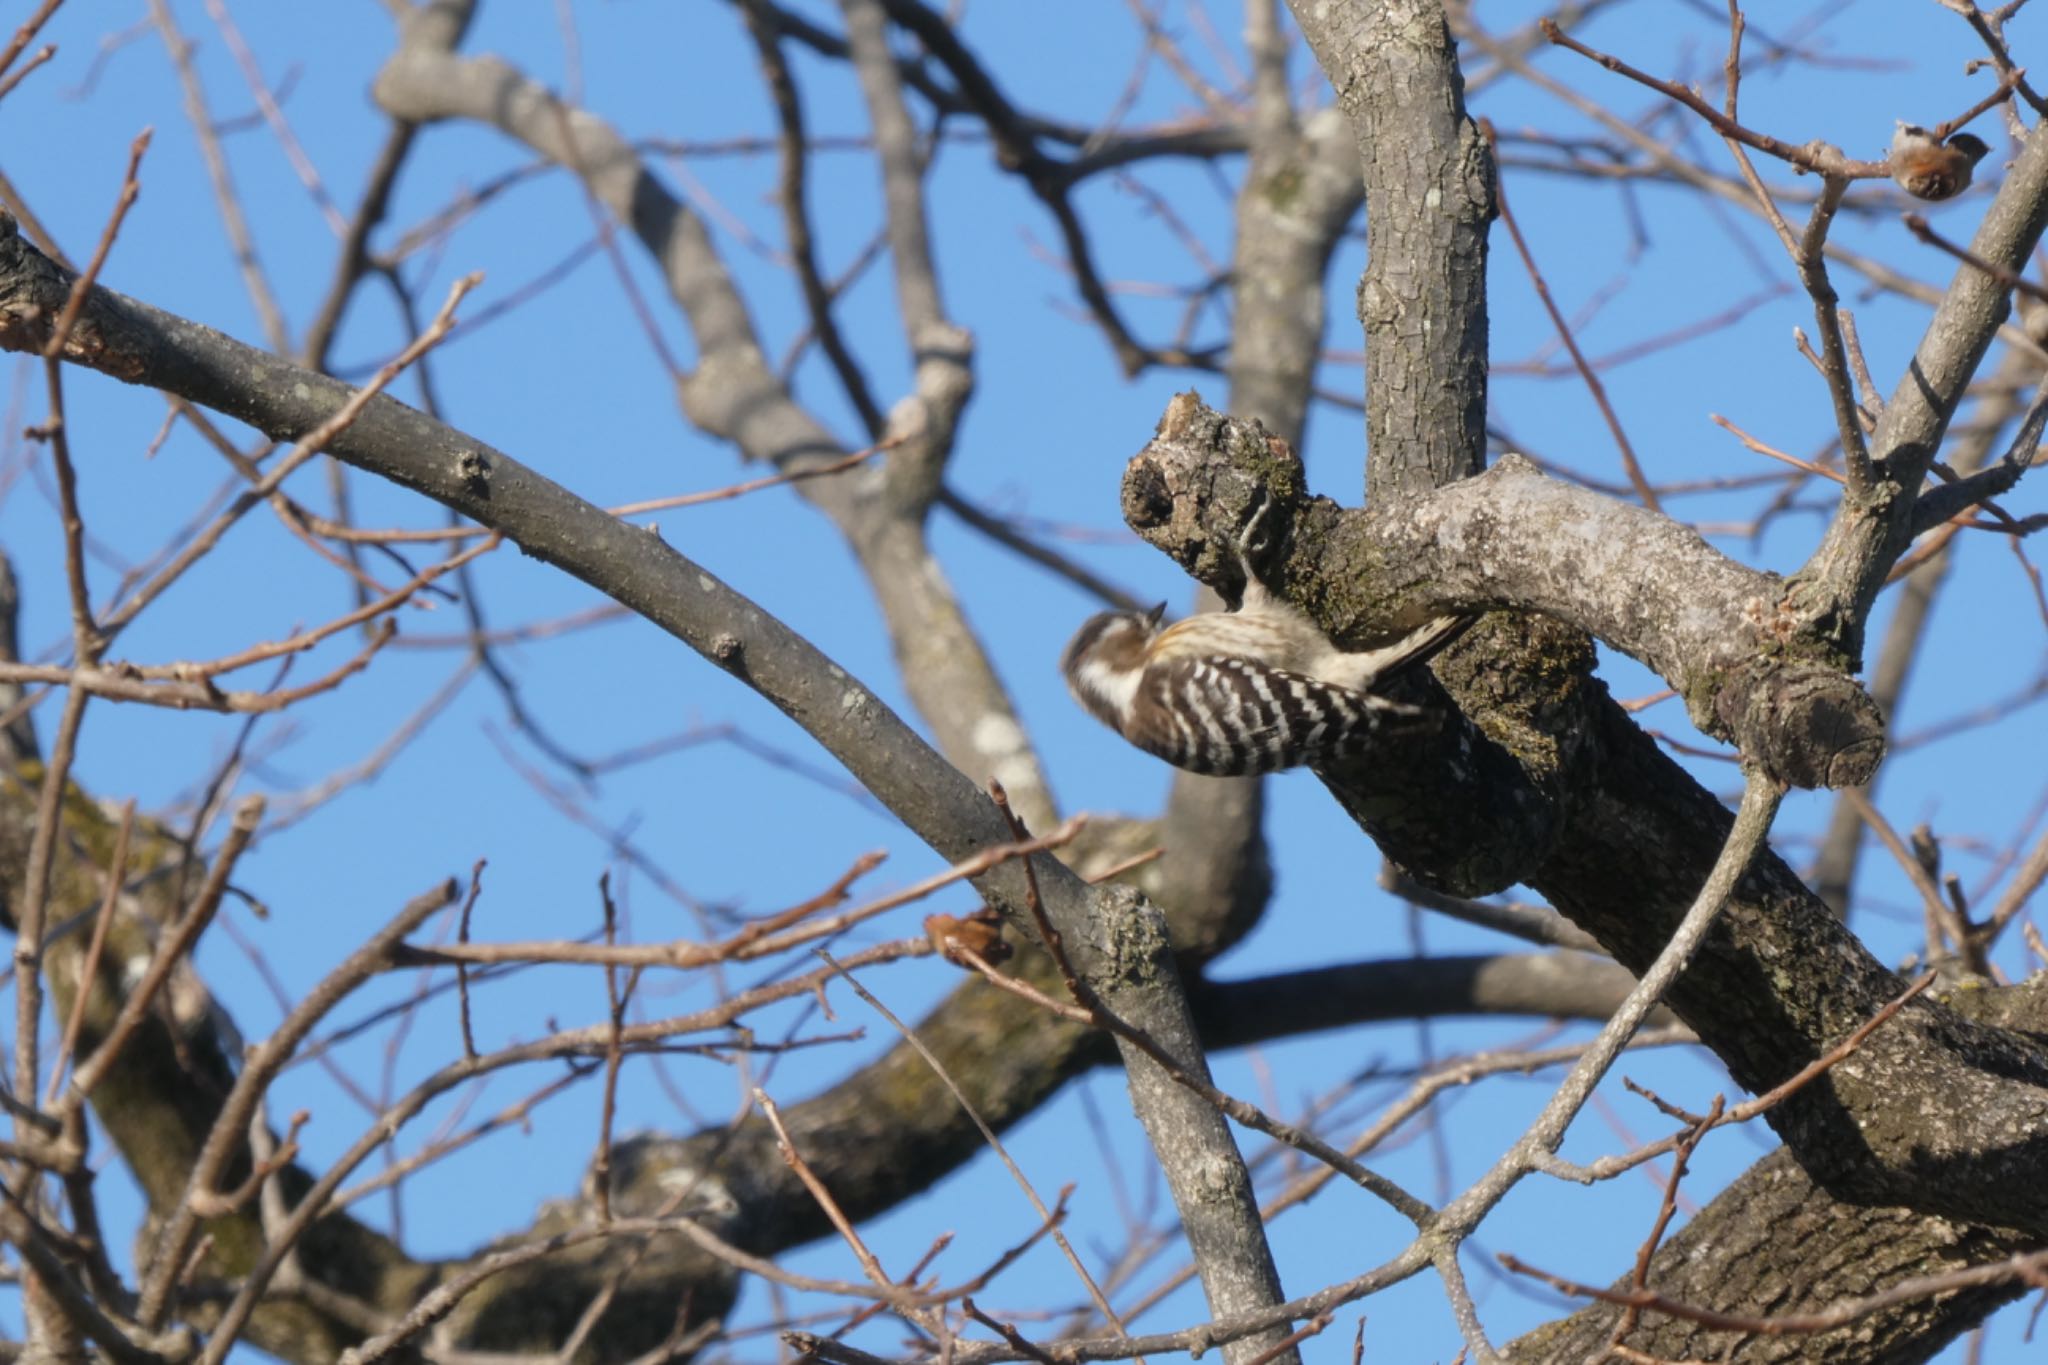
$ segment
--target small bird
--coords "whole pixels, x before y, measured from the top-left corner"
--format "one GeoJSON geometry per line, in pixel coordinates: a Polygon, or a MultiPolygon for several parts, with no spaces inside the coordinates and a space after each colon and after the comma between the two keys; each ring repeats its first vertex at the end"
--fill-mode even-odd
{"type": "Polygon", "coordinates": [[[1900,121],[1890,147],[1889,160],[1893,179],[1901,188],[1918,199],[1937,202],[1954,197],[1970,184],[1974,168],[1990,151],[1985,141],[1967,132],[1954,133],[1944,144],[1923,127],[1900,121]]]}
{"type": "Polygon", "coordinates": [[[1245,545],[1268,508],[1260,508],[1236,546],[1246,585],[1236,611],[1203,613],[1162,628],[1163,603],[1147,612],[1107,611],[1086,621],[1063,652],[1061,666],[1071,691],[1083,707],[1138,747],[1181,768],[1208,775],[1252,775],[1357,756],[1396,719],[1420,717],[1419,710],[1370,693],[1375,682],[1444,648],[1477,618],[1470,616],[1442,616],[1390,645],[1363,652],[1343,652],[1300,612],[1268,591],[1251,568],[1245,545]]]}

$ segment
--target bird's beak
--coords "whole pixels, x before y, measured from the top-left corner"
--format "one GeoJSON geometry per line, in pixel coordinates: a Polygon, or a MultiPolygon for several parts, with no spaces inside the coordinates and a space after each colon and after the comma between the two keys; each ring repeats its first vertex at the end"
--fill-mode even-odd
{"type": "Polygon", "coordinates": [[[1156,629],[1160,624],[1167,607],[1167,603],[1162,601],[1151,608],[1146,612],[1144,618],[1148,628],[1156,629]]]}

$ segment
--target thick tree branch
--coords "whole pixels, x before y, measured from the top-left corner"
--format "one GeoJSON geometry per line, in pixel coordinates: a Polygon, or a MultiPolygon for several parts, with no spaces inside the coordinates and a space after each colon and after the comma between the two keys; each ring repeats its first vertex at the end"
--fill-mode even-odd
{"type": "Polygon", "coordinates": [[[1733,742],[1778,775],[1805,787],[1864,781],[1882,753],[1882,718],[1867,696],[1820,644],[1801,640],[1786,613],[1784,580],[1740,565],[1670,518],[1541,474],[1528,462],[1508,457],[1486,475],[1361,511],[1347,511],[1322,498],[1303,503],[1291,458],[1269,447],[1262,432],[1209,411],[1191,394],[1171,402],[1157,435],[1126,469],[1124,509],[1134,529],[1199,576],[1235,572],[1219,548],[1234,543],[1254,489],[1278,503],[1267,523],[1293,539],[1276,575],[1311,598],[1304,601],[1334,640],[1355,646],[1382,639],[1443,613],[1501,608],[1540,613],[1590,632],[1655,670],[1684,695],[1696,724],[1733,742]]]}
{"type": "MultiPolygon", "coordinates": [[[[702,430],[732,442],[745,458],[795,470],[844,457],[843,445],[795,398],[769,365],[749,311],[701,220],[651,174],[628,142],[605,121],[573,107],[496,56],[462,58],[452,48],[457,33],[429,11],[415,11],[402,23],[399,48],[378,77],[373,94],[391,116],[422,124],[457,118],[491,126],[579,176],[591,195],[632,231],[653,259],[697,343],[697,365],[677,382],[682,411],[702,430]]],[[[889,629],[907,692],[929,723],[942,751],[977,778],[997,777],[1033,825],[1051,825],[1055,811],[1036,754],[923,533],[923,519],[971,385],[971,336],[939,320],[926,324],[910,340],[919,353],[915,391],[891,418],[891,434],[903,438],[888,464],[855,477],[804,483],[800,492],[833,520],[861,561],[889,629]]]]}
{"type": "Polygon", "coordinates": [[[1350,122],[1362,168],[1368,211],[1368,263],[1357,294],[1366,352],[1368,500],[1434,488],[1478,472],[1483,460],[1488,324],[1486,293],[1488,230],[1494,213],[1492,153],[1465,109],[1454,41],[1437,0],[1391,0],[1370,4],[1290,0],[1291,7],[1350,122]]]}
{"type": "MultiPolygon", "coordinates": [[[[1206,1047],[1217,1048],[1248,1046],[1265,1040],[1368,1021],[1472,1015],[1524,1015],[1604,1021],[1634,985],[1633,975],[1609,961],[1583,953],[1559,952],[1401,959],[1338,965],[1230,982],[1202,982],[1191,987],[1190,996],[1206,1047]]],[[[1661,1009],[1650,1016],[1654,1027],[1675,1022],[1661,1009]]]]}
{"type": "MultiPolygon", "coordinates": [[[[1736,1313],[1818,1311],[1909,1278],[1990,1263],[2036,1244],[1996,1230],[1893,1208],[1842,1203],[1812,1181],[1783,1147],[1750,1168],[1656,1251],[1647,1281],[1657,1292],[1690,1305],[1736,1313]]],[[[1910,1365],[1930,1359],[1949,1341],[2022,1291],[2013,1284],[1982,1287],[1906,1303],[1825,1334],[1764,1339],[1711,1330],[1689,1321],[1648,1313],[1622,1343],[1655,1359],[1769,1361],[1785,1365],[1910,1365]]],[[[1515,1365],[1578,1365],[1603,1351],[1623,1310],[1596,1304],[1523,1336],[1506,1351],[1515,1365]]]]}

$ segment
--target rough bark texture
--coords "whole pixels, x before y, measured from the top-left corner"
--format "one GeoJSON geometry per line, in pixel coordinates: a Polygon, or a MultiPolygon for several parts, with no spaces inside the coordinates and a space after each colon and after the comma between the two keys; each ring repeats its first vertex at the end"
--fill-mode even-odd
{"type": "Polygon", "coordinates": [[[1394,497],[1367,511],[1344,510],[1326,498],[1303,499],[1298,463],[1260,431],[1228,425],[1189,394],[1170,404],[1156,437],[1125,471],[1124,511],[1132,527],[1199,577],[1225,575],[1231,541],[1211,536],[1226,515],[1243,520],[1259,498],[1275,501],[1260,530],[1292,543],[1267,573],[1305,603],[1335,640],[1356,647],[1449,612],[1505,608],[1569,622],[1655,669],[1685,697],[1694,721],[1797,786],[1843,786],[1866,781],[1883,754],[1883,716],[1830,644],[1804,636],[1785,605],[1790,588],[1779,576],[1746,568],[1715,550],[1690,529],[1654,513],[1542,475],[1527,461],[1509,456],[1487,473],[1424,495],[1394,497]]]}
{"type": "MultiPolygon", "coordinates": [[[[1470,724],[1510,736],[1495,749],[1521,769],[1521,782],[1470,781],[1476,766],[1458,742],[1423,772],[1407,751],[1383,754],[1360,775],[1398,790],[1405,828],[1472,829],[1474,791],[1493,793],[1502,825],[1489,847],[1522,847],[1531,861],[1511,869],[1634,970],[1649,963],[1705,878],[1730,827],[1727,809],[1654,744],[1582,671],[1583,659],[1545,669],[1521,645],[1490,666],[1477,662],[1490,641],[1483,637],[1454,651],[1435,671],[1470,724]],[[1503,716],[1492,683],[1518,676],[1525,696],[1550,692],[1555,700],[1526,731],[1503,716]],[[1501,801],[1501,792],[1531,792],[1521,804],[1501,801]]],[[[1817,1180],[1844,1198],[1907,1204],[1956,1217],[1997,1219],[2048,1233],[2048,1202],[2022,1189],[2048,1123],[2048,1058],[2033,1041],[1968,1023],[1933,1004],[1916,1003],[1846,1064],[1772,1113],[1772,1121],[1817,1180]],[[1907,1091],[1943,1097],[1939,1107],[1897,1103],[1907,1091]]],[[[1750,1090],[1766,1090],[1834,1045],[1903,986],[1775,856],[1760,860],[1668,1000],[1750,1090]]],[[[1251,500],[1241,493],[1280,461],[1260,432],[1206,410],[1185,395],[1172,403],[1157,441],[1133,460],[1125,490],[1134,529],[1199,573],[1224,574],[1220,548],[1234,544],[1251,500]],[[1134,486],[1180,493],[1168,506],[1130,495],[1134,486]]],[[[1339,640],[1359,638],[1333,593],[1295,596],[1339,640]]],[[[1445,862],[1403,861],[1408,871],[1434,885],[1470,874],[1469,850],[1445,862]]],[[[1467,524],[1460,550],[1471,565],[1493,563],[1494,545],[1477,519],[1467,524]]],[[[1374,799],[1347,802],[1383,844],[1400,834],[1374,822],[1374,799]]],[[[1273,519],[1286,526],[1291,485],[1281,477],[1267,484],[1280,506],[1273,519]]],[[[1435,496],[1474,497],[1500,477],[1490,476],[1435,496]]],[[[1374,582],[1344,574],[1339,581],[1371,598],[1374,582]]],[[[1446,714],[1443,735],[1464,737],[1458,716],[1446,714]]],[[[1681,611],[1688,603],[1647,604],[1645,614],[1681,611]]],[[[1290,567],[1286,582],[1314,578],[1312,569],[1290,567]]]]}
{"type": "MultiPolygon", "coordinates": [[[[1784,1148],[1753,1165],[1715,1200],[1715,1208],[1740,1212],[1698,1215],[1659,1249],[1649,1271],[1648,1286],[1675,1301],[1711,1311],[1747,1315],[1813,1312],[1880,1291],[1897,1282],[1984,1264],[2027,1248],[2026,1240],[1979,1226],[1926,1217],[1895,1208],[1845,1205],[1814,1185],[1784,1148]]],[[[1960,1290],[1906,1305],[1824,1333],[1772,1336],[1713,1329],[1651,1311],[1621,1344],[1662,1359],[1755,1362],[1860,1362],[1864,1365],[1912,1365],[1930,1359],[1957,1335],[2023,1291],[2012,1285],[1960,1290]]],[[[1508,1353],[1516,1365],[1583,1365],[1609,1343],[1622,1310],[1603,1305],[1548,1325],[1512,1343],[1508,1353]]]]}
{"type": "MultiPolygon", "coordinates": [[[[1349,811],[1366,825],[1388,857],[1428,885],[1463,895],[1488,894],[1525,879],[1553,839],[1562,813],[1557,776],[1572,754],[1550,737],[1571,732],[1550,711],[1573,703],[1560,682],[1591,667],[1583,636],[1536,629],[1513,646],[1532,661],[1531,668],[1486,671],[1494,705],[1459,716],[1436,684],[1418,672],[1403,680],[1402,700],[1429,706],[1446,718],[1441,729],[1403,734],[1366,765],[1322,775],[1349,811]],[[1456,799],[1438,801],[1415,787],[1455,785],[1456,799]]],[[[1229,598],[1241,591],[1235,533],[1211,536],[1209,528],[1229,516],[1240,529],[1261,506],[1268,509],[1260,530],[1284,546],[1304,484],[1299,458],[1254,425],[1225,419],[1186,395],[1170,404],[1157,437],[1126,469],[1121,502],[1127,522],[1150,542],[1229,598]]],[[[1343,575],[1297,574],[1311,565],[1295,544],[1258,567],[1268,583],[1295,597],[1330,631],[1326,610],[1349,591],[1343,575]]],[[[1453,649],[1462,667],[1478,666],[1476,650],[1453,649]]],[[[1333,639],[1355,645],[1370,642],[1362,635],[1332,630],[1333,639]]]]}
{"type": "Polygon", "coordinates": [[[1477,472],[1483,463],[1488,322],[1486,288],[1488,229],[1494,213],[1492,154],[1465,109],[1455,46],[1441,5],[1432,0],[1353,4],[1338,0],[1290,0],[1298,20],[1352,125],[1368,207],[1368,263],[1358,289],[1358,315],[1365,334],[1369,501],[1438,487],[1477,472]]]}

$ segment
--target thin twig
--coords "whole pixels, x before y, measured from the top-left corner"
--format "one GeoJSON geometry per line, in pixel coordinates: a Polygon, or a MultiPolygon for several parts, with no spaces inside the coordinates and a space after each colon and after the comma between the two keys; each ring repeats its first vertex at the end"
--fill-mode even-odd
{"type": "Polygon", "coordinates": [[[1858,161],[1823,143],[1791,144],[1748,128],[1719,111],[1685,86],[1649,75],[1618,58],[1592,48],[1563,33],[1554,20],[1544,18],[1538,25],[1548,41],[1584,56],[1609,70],[1657,91],[1696,113],[1722,135],[1811,173],[1854,179],[1887,178],[1890,172],[1887,162],[1858,161]]]}
{"type": "Polygon", "coordinates": [[[1926,1301],[1957,1290],[2016,1281],[2039,1285],[2048,1266],[2048,1251],[2017,1255],[1991,1264],[1903,1280],[1878,1293],[1846,1301],[1819,1312],[1758,1316],[1725,1313],[1691,1305],[1648,1290],[1598,1288],[1544,1272],[1504,1252],[1497,1257],[1508,1270],[1541,1280],[1566,1294],[1657,1312],[1716,1330],[1779,1336],[1830,1331],[1895,1305],[1926,1301]]]}
{"type": "MultiPolygon", "coordinates": [[[[32,1102],[37,1088],[43,988],[41,976],[46,912],[64,797],[87,699],[85,691],[74,689],[67,694],[37,802],[36,821],[26,863],[22,904],[16,912],[16,939],[13,955],[17,1009],[13,1083],[27,1102],[32,1102]]],[[[23,1116],[17,1115],[19,1131],[23,1116]]]]}
{"type": "MultiPolygon", "coordinates": [[[[1713,1125],[1719,1127],[1742,1124],[1770,1110],[1854,1054],[1878,1030],[1937,979],[1932,971],[1922,974],[1825,1053],[1766,1092],[1728,1109],[1713,1125]]],[[[1680,1134],[1626,1152],[1580,1164],[1556,1163],[1550,1168],[1554,1174],[1588,1183],[1614,1177],[1676,1149],[1680,1134]]]]}
{"type": "MultiPolygon", "coordinates": [[[[458,989],[460,1028],[465,1059],[474,1059],[478,1055],[473,1031],[469,976],[469,967],[466,961],[458,961],[456,965],[458,989]]],[[[470,888],[460,911],[458,925],[458,944],[469,943],[473,910],[481,891],[481,877],[486,864],[485,859],[479,859],[473,864],[470,888]]]]}
{"type": "Polygon", "coordinates": [[[108,931],[126,883],[130,843],[135,819],[136,803],[132,797],[123,805],[111,862],[105,872],[106,888],[86,953],[80,967],[72,1009],[53,1062],[44,1104],[46,1108],[55,1104],[67,1059],[73,1054],[89,1001],[92,997],[108,931]]]}
{"type": "Polygon", "coordinates": [[[66,302],[43,348],[43,356],[47,361],[60,358],[110,251],[127,212],[139,196],[139,165],[153,137],[152,129],[144,129],[131,143],[128,165],[116,202],[88,265],[72,282],[66,302]]]}
{"type": "MultiPolygon", "coordinates": [[[[870,1281],[885,1293],[895,1295],[899,1288],[889,1277],[824,1184],[803,1159],[783,1123],[778,1109],[764,1091],[756,1087],[752,1092],[754,1101],[775,1133],[781,1156],[852,1251],[870,1281]]],[[[934,1335],[944,1335],[934,1313],[920,1309],[906,1311],[905,1316],[934,1335]]]]}
{"type": "Polygon", "coordinates": [[[1838,311],[1839,299],[1827,274],[1825,248],[1828,231],[1850,182],[1843,177],[1830,175],[1824,181],[1794,258],[1802,282],[1812,299],[1822,344],[1822,373],[1829,392],[1847,472],[1846,486],[1854,496],[1865,496],[1872,488],[1873,474],[1838,311]]]}
{"type": "MultiPolygon", "coordinates": [[[[178,1273],[186,1264],[201,1230],[195,1195],[215,1190],[221,1174],[244,1141],[245,1126],[276,1074],[319,1020],[359,985],[387,966],[392,949],[425,919],[455,900],[456,884],[451,880],[412,900],[308,993],[263,1043],[251,1048],[187,1176],[187,1194],[156,1238],[155,1256],[139,1297],[137,1316],[146,1326],[159,1327],[172,1309],[178,1273]]],[[[321,1207],[309,1194],[294,1208],[291,1222],[270,1247],[258,1271],[248,1276],[216,1326],[207,1348],[208,1361],[218,1364],[239,1335],[243,1323],[298,1234],[299,1226],[321,1207]]],[[[389,1138],[380,1121],[378,1145],[389,1138]]],[[[322,1181],[345,1169],[336,1164],[322,1181]]]]}
{"type": "Polygon", "coordinates": [[[166,0],[148,0],[151,17],[160,34],[178,75],[187,118],[197,139],[234,257],[270,349],[280,356],[289,353],[289,329],[274,289],[265,274],[245,212],[235,188],[230,168],[206,102],[205,90],[191,57],[195,46],[179,29],[166,0]]]}
{"type": "MultiPolygon", "coordinates": [[[[611,1199],[611,1148],[618,1079],[623,1060],[622,1038],[625,1004],[619,985],[617,964],[607,962],[603,969],[609,1030],[605,1051],[605,1066],[600,1108],[599,1140],[591,1171],[599,1223],[609,1222],[612,1216],[611,1199]]],[[[608,870],[599,879],[599,889],[603,910],[605,944],[609,947],[617,946],[617,911],[610,888],[610,874],[608,870]]]]}
{"type": "MultiPolygon", "coordinates": [[[[1393,1181],[1363,1166],[1310,1132],[1277,1119],[1179,1066],[1151,1036],[1115,1014],[1074,970],[1064,950],[1063,940],[1043,910],[1031,862],[1025,860],[1026,906],[1077,1005],[1063,1005],[1018,979],[1005,977],[972,951],[955,944],[956,954],[997,986],[1071,1021],[1106,1030],[1139,1049],[1172,1080],[1238,1122],[1301,1151],[1334,1168],[1422,1228],[1432,1221],[1435,1211],[1393,1181]]],[[[997,782],[990,782],[991,795],[1016,832],[1024,830],[997,782]]]]}
{"type": "Polygon", "coordinates": [[[1905,227],[1922,243],[1932,246],[1987,276],[2003,288],[2015,290],[2037,301],[2048,302],[2048,289],[2027,279],[2010,269],[1985,259],[1968,249],[1944,237],[1933,229],[1927,219],[1917,212],[1908,212],[1900,218],[1905,227]]]}
{"type": "Polygon", "coordinates": [[[917,1035],[827,952],[818,948],[817,955],[834,968],[859,997],[896,1029],[904,1042],[914,1049],[951,1093],[1019,1187],[1042,1222],[1051,1228],[1051,1235],[1103,1318],[1121,1333],[1129,1330],[1062,1232],[1057,1228],[1053,1210],[1047,1207],[1023,1171],[947,1070],[917,1035]]]}
{"type": "Polygon", "coordinates": [[[62,1110],[75,1110],[86,1101],[119,1057],[173,969],[189,953],[218,908],[236,864],[259,826],[265,803],[261,796],[251,795],[238,804],[227,835],[198,894],[173,927],[164,934],[140,980],[129,990],[115,1019],[93,1054],[79,1064],[60,1103],[62,1110]]]}
{"type": "Polygon", "coordinates": [[[43,0],[36,11],[23,22],[4,48],[0,50],[0,72],[5,72],[37,34],[64,0],[43,0]]]}
{"type": "MultiPolygon", "coordinates": [[[[1539,298],[1581,378],[1595,402],[1617,446],[1627,477],[1645,507],[1654,512],[1662,512],[1661,504],[1644,471],[1597,374],[1580,349],[1571,328],[1557,304],[1508,205],[1504,190],[1497,177],[1494,191],[1495,207],[1502,224],[1506,227],[1539,298]]],[[[1489,144],[1497,149],[1497,140],[1491,121],[1482,119],[1479,125],[1489,144]]]]}
{"type": "MultiPolygon", "coordinates": [[[[78,500],[76,471],[71,456],[60,359],[92,288],[92,282],[107,259],[125,215],[139,193],[139,165],[150,139],[147,129],[133,141],[121,188],[87,269],[73,280],[65,303],[45,343],[42,356],[51,414],[45,428],[58,486],[74,656],[83,665],[95,664],[106,643],[104,633],[94,620],[86,577],[84,523],[78,500]]],[[[38,1089],[42,988],[43,933],[64,789],[68,780],[88,694],[77,687],[70,689],[38,798],[36,824],[27,857],[21,903],[15,913],[17,940],[13,951],[17,988],[15,1065],[14,1084],[31,1100],[38,1089]]],[[[44,11],[22,30],[27,34],[48,15],[44,11]]],[[[8,62],[19,49],[9,49],[8,62]]]]}
{"type": "MultiPolygon", "coordinates": [[[[1968,970],[1980,977],[1989,974],[1983,942],[1973,926],[1966,922],[1944,898],[1938,885],[1918,859],[1914,857],[1896,831],[1860,789],[1845,788],[1842,794],[1884,845],[1920,894],[1928,917],[1930,939],[1934,939],[1936,929],[1949,940],[1952,950],[1968,970]]],[[[1939,950],[1937,940],[1930,943],[1930,950],[1939,950]]]]}
{"type": "MultiPolygon", "coordinates": [[[[1691,1125],[1679,1135],[1674,1150],[1674,1158],[1656,1217],[1649,1232],[1639,1247],[1632,1271],[1632,1285],[1639,1290],[1646,1288],[1652,1258],[1676,1212],[1678,1189],[1688,1169],[1689,1160],[1700,1142],[1716,1124],[1724,1109],[1723,1096],[1716,1095],[1708,1114],[1691,1125]]],[[[1610,1335],[1610,1345],[1618,1345],[1633,1332],[1639,1320],[1640,1310],[1631,1306],[1624,1312],[1610,1335]]]]}
{"type": "Polygon", "coordinates": [[[1444,1238],[1462,1238],[1529,1172],[1555,1164],[1555,1152],[1572,1121],[1642,1021],[1682,971],[1764,844],[1785,789],[1774,779],[1754,769],[1748,773],[1743,800],[1721,850],[1700,891],[1664,947],[1529,1128],[1497,1161],[1492,1169],[1443,1209],[1436,1231],[1444,1238]]]}
{"type": "Polygon", "coordinates": [[[123,627],[217,544],[223,534],[251,508],[267,499],[284,480],[355,422],[365,408],[409,366],[445,338],[455,325],[455,308],[465,296],[483,281],[480,271],[456,281],[432,323],[362,387],[354,392],[335,412],[298,440],[293,449],[278,459],[260,481],[245,490],[177,556],[100,624],[109,636],[123,627]]]}
{"type": "Polygon", "coordinates": [[[1086,823],[1086,816],[1075,816],[1047,837],[991,846],[937,874],[848,911],[809,923],[797,923],[824,907],[812,901],[746,927],[726,939],[711,943],[677,940],[662,944],[608,945],[557,940],[501,943],[461,943],[428,948],[407,945],[399,961],[413,966],[454,962],[491,963],[527,961],[691,968],[773,955],[840,931],[903,905],[920,900],[945,886],[983,874],[999,864],[1063,846],[1077,836],[1086,823]]]}

